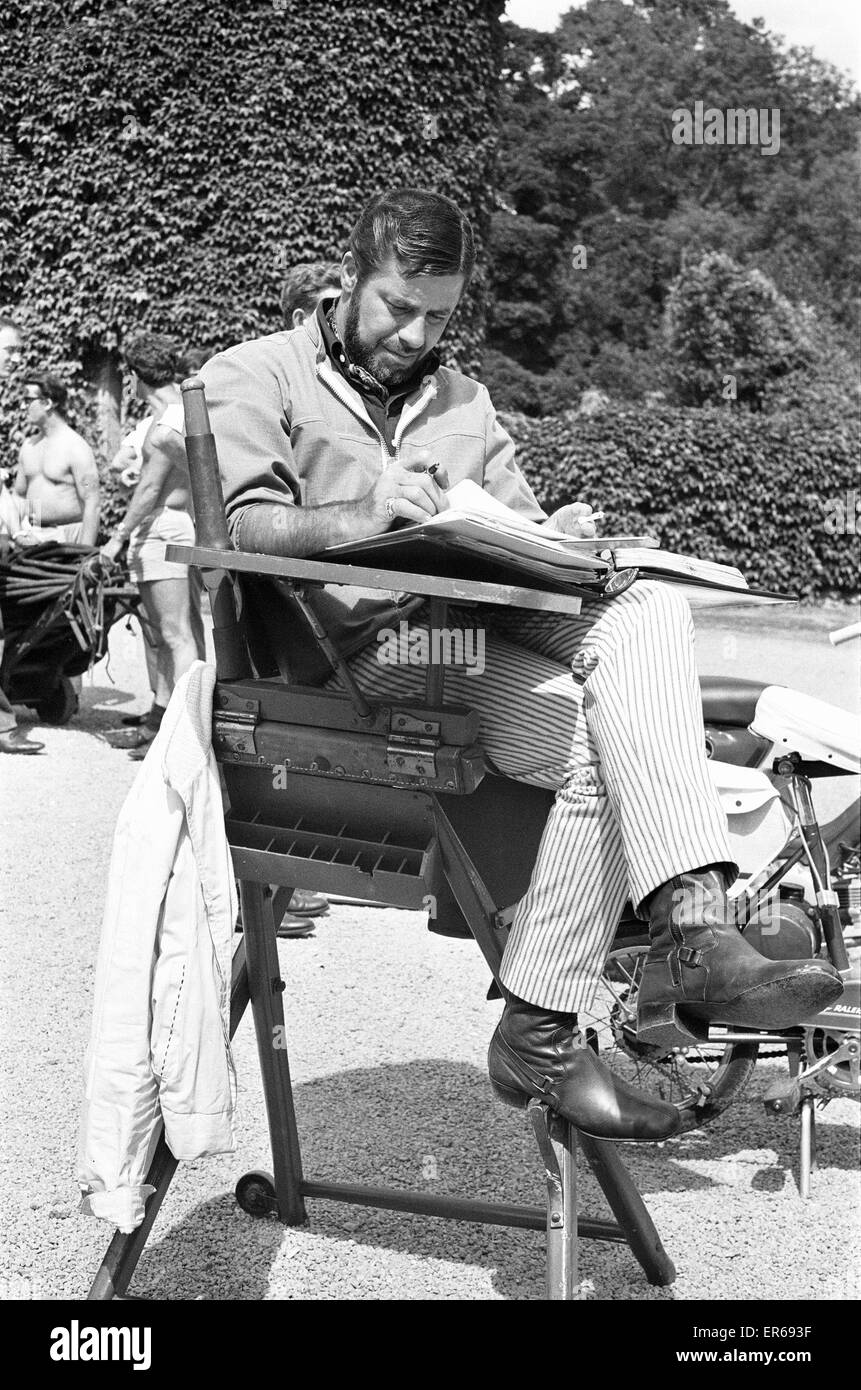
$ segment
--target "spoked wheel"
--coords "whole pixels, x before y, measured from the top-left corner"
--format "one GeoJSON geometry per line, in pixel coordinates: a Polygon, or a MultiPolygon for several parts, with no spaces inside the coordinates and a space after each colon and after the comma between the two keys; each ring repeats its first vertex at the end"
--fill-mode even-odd
{"type": "Polygon", "coordinates": [[[642,1091],[649,1092],[677,1106],[682,1111],[684,1132],[713,1120],[738,1098],[750,1079],[758,1054],[759,1043],[705,1043],[685,1049],[662,1050],[638,1042],[636,1035],[637,992],[648,952],[647,941],[623,944],[610,952],[604,969],[601,988],[590,1011],[579,1016],[604,1061],[618,1075],[642,1091]]]}

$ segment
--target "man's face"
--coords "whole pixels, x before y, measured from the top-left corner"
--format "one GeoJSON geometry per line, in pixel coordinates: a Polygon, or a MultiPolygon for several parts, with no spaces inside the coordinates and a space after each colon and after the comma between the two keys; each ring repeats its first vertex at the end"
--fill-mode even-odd
{"type": "Polygon", "coordinates": [[[0,379],[8,377],[16,366],[20,364],[22,352],[22,338],[16,329],[7,327],[0,330],[0,379]]]}
{"type": "Polygon", "coordinates": [[[462,294],[464,282],[463,275],[433,276],[429,275],[403,276],[393,255],[358,288],[351,284],[351,256],[345,258],[343,289],[347,298],[343,341],[351,362],[366,369],[384,386],[391,388],[414,374],[423,358],[429,354],[439,340],[462,294]]]}
{"type": "Polygon", "coordinates": [[[43,395],[39,386],[35,384],[28,384],[23,387],[22,408],[26,425],[31,433],[34,429],[40,429],[48,418],[53,408],[51,401],[43,395]]]}

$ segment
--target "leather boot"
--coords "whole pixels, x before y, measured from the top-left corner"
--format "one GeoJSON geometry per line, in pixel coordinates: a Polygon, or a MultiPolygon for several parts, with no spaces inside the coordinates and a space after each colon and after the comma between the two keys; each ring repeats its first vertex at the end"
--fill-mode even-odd
{"type": "Polygon", "coordinates": [[[843,989],[840,976],[831,964],[818,959],[768,961],[748,942],[735,924],[732,906],[727,899],[724,874],[714,867],[677,875],[650,895],[646,905],[651,943],[638,993],[637,1038],[646,1044],[662,1048],[685,1047],[706,1037],[710,1020],[760,1030],[782,1029],[810,1018],[838,998],[843,989]]]}
{"type": "Polygon", "coordinates": [[[665,1140],[680,1131],[681,1115],[675,1106],[639,1092],[614,1075],[590,1047],[585,1045],[576,1027],[576,1016],[548,1011],[509,995],[501,1018],[490,1043],[488,1061],[491,1084],[496,1094],[509,1105],[525,1107],[530,1099],[539,1098],[586,1135],[602,1139],[647,1142],[665,1140]]]}

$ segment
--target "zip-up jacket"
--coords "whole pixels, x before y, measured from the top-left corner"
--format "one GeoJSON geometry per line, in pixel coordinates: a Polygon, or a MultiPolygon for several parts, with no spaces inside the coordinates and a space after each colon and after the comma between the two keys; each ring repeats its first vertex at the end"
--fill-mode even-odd
{"type": "MultiPolygon", "coordinates": [[[[356,501],[365,496],[392,459],[385,439],[374,424],[361,397],[329,360],[316,314],[299,328],[243,343],[209,360],[202,371],[217,449],[229,525],[241,548],[241,519],[248,507],[258,503],[315,507],[329,503],[356,501]]],[[[450,486],[467,477],[532,521],[546,518],[515,460],[515,444],[499,422],[485,387],[470,377],[441,366],[408,395],[397,422],[393,441],[395,454],[408,464],[412,452],[430,449],[450,486]]],[[[405,596],[340,586],[328,588],[314,600],[320,616],[342,651],[353,652],[403,615],[405,596]]]]}
{"type": "Polygon", "coordinates": [[[145,1178],[162,1119],[169,1148],[177,1159],[191,1159],[235,1148],[233,1123],[236,1089],[229,1039],[230,982],[237,900],[232,863],[225,832],[219,774],[210,742],[215,668],[196,661],[176,685],[161,726],[121,810],[114,837],[96,975],[93,1017],[85,1070],[85,1098],[80,1131],[78,1174],[83,1197],[82,1211],[130,1231],[140,1224],[149,1191],[145,1178]]]}

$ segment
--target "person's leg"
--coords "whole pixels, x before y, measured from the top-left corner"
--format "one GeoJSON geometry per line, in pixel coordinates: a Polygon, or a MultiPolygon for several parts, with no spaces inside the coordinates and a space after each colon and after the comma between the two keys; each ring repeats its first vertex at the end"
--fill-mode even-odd
{"type": "MultiPolygon", "coordinates": [[[[25,733],[18,731],[17,719],[12,705],[1,686],[0,688],[0,751],[9,754],[36,754],[44,748],[44,744],[27,738],[25,733]]],[[[0,610],[0,666],[2,666],[4,647],[2,615],[0,610]]]]}
{"type": "MultiPolygon", "coordinates": [[[[12,706],[1,686],[0,689],[0,734],[9,732],[17,727],[17,720],[12,706]]],[[[0,666],[2,662],[4,648],[4,643],[2,635],[2,616],[0,616],[0,666]]]]}
{"type": "Polygon", "coordinates": [[[162,634],[160,609],[156,590],[158,582],[165,582],[139,579],[138,583],[144,619],[148,627],[153,650],[155,655],[155,686],[154,690],[155,704],[163,708],[167,707],[172,689],[171,680],[171,656],[162,634]]]}
{"type": "Polygon", "coordinates": [[[153,696],[154,702],[157,698],[158,664],[158,647],[151,641],[153,634],[149,628],[142,628],[142,637],[147,674],[149,686],[153,696]]]}
{"type": "Polygon", "coordinates": [[[157,624],[167,658],[160,669],[160,681],[163,674],[169,686],[168,699],[177,681],[198,658],[197,649],[191,628],[188,579],[184,573],[182,579],[161,579],[148,582],[149,598],[157,617],[157,624]]]}
{"type": "MultiPolygon", "coordinates": [[[[647,914],[651,946],[638,994],[638,1036],[657,1047],[679,1046],[706,1035],[709,1020],[765,1029],[785,1027],[824,1008],[840,991],[840,982],[828,965],[810,960],[766,961],[736,929],[725,891],[737,872],[729,847],[726,820],[708,770],[689,604],[672,585],[642,582],[608,604],[585,603],[581,615],[551,629],[539,623],[531,636],[521,614],[504,615],[498,626],[508,634],[557,659],[570,659],[573,676],[583,689],[586,714],[621,837],[633,904],[647,914]]],[[[546,926],[547,908],[540,899],[533,910],[531,889],[519,906],[505,958],[505,983],[517,994],[550,1009],[548,963],[559,957],[554,932],[546,926]]],[[[533,888],[558,879],[556,854],[570,864],[562,846],[576,830],[558,797],[549,821],[559,820],[558,833],[539,856],[533,877],[533,888]]]]}
{"type": "MultiPolygon", "coordinates": [[[[708,771],[690,608],[680,592],[670,586],[643,582],[611,601],[585,602],[580,615],[553,623],[532,622],[521,611],[499,616],[494,628],[546,658],[567,664],[580,695],[607,797],[607,808],[618,830],[627,891],[635,906],[676,874],[711,864],[726,863],[734,876],[725,815],[708,771]]],[[[519,906],[506,952],[505,979],[512,991],[548,1008],[575,1008],[584,1006],[583,987],[571,996],[561,982],[570,972],[562,967],[555,986],[548,975],[569,910],[572,882],[559,865],[581,865],[591,846],[583,840],[582,812],[562,795],[553,806],[529,891],[519,906]]],[[[602,871],[615,875],[619,867],[612,859],[602,871]]]]}
{"type": "MultiPolygon", "coordinates": [[[[0,689],[0,734],[9,732],[17,728],[17,719],[12,706],[1,687],[0,689]]],[[[0,655],[2,655],[2,648],[0,648],[0,655]]]]}

